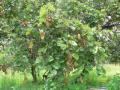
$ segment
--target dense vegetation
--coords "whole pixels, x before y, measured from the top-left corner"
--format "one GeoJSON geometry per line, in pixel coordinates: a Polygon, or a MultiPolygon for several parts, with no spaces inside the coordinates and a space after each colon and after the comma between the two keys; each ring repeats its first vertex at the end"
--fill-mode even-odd
{"type": "MultiPolygon", "coordinates": [[[[120,25],[120,0],[1,0],[0,3],[0,63],[0,68],[6,75],[11,73],[13,76],[17,73],[23,78],[24,76],[24,84],[28,78],[32,78],[33,84],[37,85],[40,84],[42,89],[41,90],[72,90],[80,90],[81,87],[86,90],[88,88],[85,84],[90,81],[86,80],[90,75],[91,71],[93,71],[99,76],[104,76],[107,72],[101,64],[108,63],[120,63],[120,37],[119,33],[120,25]]],[[[110,81],[110,87],[112,82],[114,84],[114,80],[118,80],[115,82],[119,83],[119,75],[118,75],[110,81]]],[[[115,85],[116,83],[112,87],[117,87],[109,90],[120,90],[119,84],[115,85]]],[[[33,87],[37,89],[37,86],[33,87]]]]}

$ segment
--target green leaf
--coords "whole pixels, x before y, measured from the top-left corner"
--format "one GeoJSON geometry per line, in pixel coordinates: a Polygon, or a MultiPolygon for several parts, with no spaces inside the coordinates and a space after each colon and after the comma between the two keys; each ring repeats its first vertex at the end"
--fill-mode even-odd
{"type": "Polygon", "coordinates": [[[75,60],[79,60],[79,54],[77,53],[73,53],[72,55],[75,60]]]}
{"type": "Polygon", "coordinates": [[[49,73],[49,77],[52,77],[56,75],[57,73],[57,71],[56,70],[52,70],[51,73],[50,75],[49,73]]]}
{"type": "Polygon", "coordinates": [[[57,47],[58,46],[63,50],[67,49],[67,45],[61,40],[60,39],[57,43],[57,47]]]}
{"type": "Polygon", "coordinates": [[[39,18],[39,22],[40,26],[44,21],[45,23],[45,17],[41,17],[39,18]]]}
{"type": "Polygon", "coordinates": [[[59,63],[55,62],[57,63],[53,64],[54,69],[56,69],[56,70],[60,68],[60,67],[59,63]]]}
{"type": "Polygon", "coordinates": [[[71,40],[69,40],[69,43],[73,46],[77,46],[77,43],[75,41],[71,40]]]}
{"type": "Polygon", "coordinates": [[[49,62],[52,62],[54,59],[51,55],[48,59],[49,62]]]}
{"type": "Polygon", "coordinates": [[[43,47],[45,48],[40,48],[39,51],[40,52],[44,53],[42,54],[46,53],[47,49],[48,48],[43,47]]]}
{"type": "Polygon", "coordinates": [[[51,11],[55,11],[55,8],[52,3],[48,3],[47,5],[48,7],[47,8],[51,11]]]}
{"type": "Polygon", "coordinates": [[[40,12],[40,16],[45,16],[47,13],[46,6],[42,6],[44,7],[41,7],[40,12]]]}
{"type": "Polygon", "coordinates": [[[98,52],[99,47],[97,46],[92,49],[91,47],[91,49],[94,55],[95,54],[98,52]]]}
{"type": "Polygon", "coordinates": [[[26,33],[26,36],[30,35],[32,31],[32,28],[29,28],[27,29],[25,35],[26,33]]]}

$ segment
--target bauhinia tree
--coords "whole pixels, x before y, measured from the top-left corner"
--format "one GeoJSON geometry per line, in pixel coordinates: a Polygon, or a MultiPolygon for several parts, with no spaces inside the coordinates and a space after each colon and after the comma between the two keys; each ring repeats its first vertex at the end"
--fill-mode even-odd
{"type": "Polygon", "coordinates": [[[36,70],[41,67],[45,70],[45,74],[47,71],[47,75],[46,77],[56,82],[57,80],[61,80],[60,82],[64,81],[64,84],[68,84],[71,79],[71,77],[74,76],[75,72],[79,73],[79,74],[75,76],[73,81],[75,81],[79,76],[79,81],[83,83],[83,78],[96,64],[100,63],[106,59],[107,57],[106,49],[106,45],[103,40],[103,36],[104,31],[102,31],[102,27],[101,27],[104,21],[105,16],[107,16],[107,12],[101,6],[101,5],[93,0],[91,1],[87,1],[83,2],[79,0],[54,0],[45,2],[44,0],[1,0],[2,6],[0,7],[2,11],[0,13],[1,17],[0,17],[5,23],[6,24],[2,24],[2,28],[0,34],[3,33],[8,36],[9,36],[10,42],[11,40],[9,47],[9,55],[13,57],[11,58],[12,66],[17,67],[22,71],[26,70],[32,74],[33,80],[33,81],[37,82],[38,81],[37,74],[40,72],[36,70]],[[99,8],[96,8],[96,5],[99,5],[99,8]],[[71,74],[72,71],[72,75],[71,74]]]}

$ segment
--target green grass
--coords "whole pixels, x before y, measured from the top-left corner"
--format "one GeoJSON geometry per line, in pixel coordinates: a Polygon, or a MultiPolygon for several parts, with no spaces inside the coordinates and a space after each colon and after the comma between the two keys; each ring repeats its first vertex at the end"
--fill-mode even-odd
{"type": "Polygon", "coordinates": [[[90,74],[86,76],[86,84],[91,87],[106,87],[110,90],[120,90],[120,89],[110,89],[116,87],[117,87],[119,83],[120,86],[120,81],[118,79],[120,79],[120,77],[118,77],[120,74],[120,65],[118,64],[119,65],[109,64],[105,64],[104,67],[106,71],[106,74],[102,75],[98,76],[100,75],[97,75],[96,71],[94,68],[90,73],[90,74]],[[118,75],[118,76],[115,75],[119,74],[118,75]],[[117,77],[117,80],[116,78],[117,77]]]}
{"type": "MultiPolygon", "coordinates": [[[[105,65],[104,66],[106,70],[106,75],[103,75],[99,76],[96,74],[96,70],[94,69],[95,70],[91,71],[89,75],[87,75],[85,79],[86,79],[86,82],[82,84],[70,84],[63,89],[60,89],[60,88],[56,90],[68,90],[69,87],[69,90],[87,90],[87,87],[99,87],[104,86],[108,88],[108,90],[120,90],[120,77],[118,74],[116,77],[116,74],[120,73],[120,65],[107,64],[105,65]]],[[[32,83],[32,79],[31,75],[28,74],[28,78],[29,80],[25,82],[23,82],[24,78],[23,74],[18,72],[16,73],[14,74],[16,75],[10,75],[12,74],[4,75],[1,71],[0,73],[0,90],[45,90],[44,87],[45,87],[43,83],[44,82],[37,83],[33,84],[35,83],[32,83]]],[[[57,89],[53,89],[51,90],[55,90],[57,89]]]]}
{"type": "Polygon", "coordinates": [[[11,74],[6,75],[2,74],[2,76],[0,73],[0,90],[43,90],[43,85],[42,87],[43,83],[42,85],[38,83],[37,84],[35,83],[36,84],[32,83],[32,78],[29,76],[28,75],[29,80],[25,82],[24,83],[24,79],[23,81],[24,77],[23,74],[19,73],[15,73],[15,75],[9,75],[11,74]]]}
{"type": "Polygon", "coordinates": [[[109,77],[103,75],[99,76],[93,71],[91,72],[90,73],[87,77],[86,75],[86,83],[90,86],[97,86],[95,87],[99,86],[103,86],[107,81],[108,83],[109,77]]]}
{"type": "Polygon", "coordinates": [[[106,71],[106,76],[112,76],[117,74],[120,73],[120,64],[115,64],[117,65],[113,64],[105,64],[104,67],[107,72],[106,71]]]}

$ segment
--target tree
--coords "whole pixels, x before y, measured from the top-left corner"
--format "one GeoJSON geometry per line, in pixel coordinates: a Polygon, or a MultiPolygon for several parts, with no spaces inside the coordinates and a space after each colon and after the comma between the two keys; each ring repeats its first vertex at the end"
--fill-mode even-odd
{"type": "MultiPolygon", "coordinates": [[[[98,7],[96,5],[100,4],[100,0],[98,3],[93,0],[91,0],[83,2],[79,0],[59,0],[61,1],[55,0],[50,1],[38,0],[6,0],[1,3],[3,4],[2,9],[1,20],[5,22],[5,24],[2,24],[1,34],[2,36],[4,32],[6,36],[9,36],[11,42],[8,48],[9,48],[9,55],[15,57],[10,59],[12,59],[12,66],[15,67],[19,67],[20,70],[24,71],[26,68],[28,72],[31,72],[33,79],[33,81],[37,82],[38,81],[37,77],[37,73],[39,73],[40,72],[36,70],[41,67],[46,70],[45,71],[50,79],[51,80],[55,82],[61,78],[62,78],[61,82],[62,82],[64,77],[65,84],[69,83],[71,72],[78,71],[79,75],[75,76],[74,82],[78,77],[80,78],[80,82],[82,82],[83,77],[97,64],[101,63],[103,61],[107,58],[106,46],[107,46],[105,42],[104,41],[104,31],[101,31],[101,27],[104,21],[105,16],[107,16],[107,13],[110,13],[111,9],[106,9],[109,11],[105,11],[106,7],[102,2],[103,5],[98,7]]],[[[4,38],[4,36],[0,37],[4,38]]]]}

